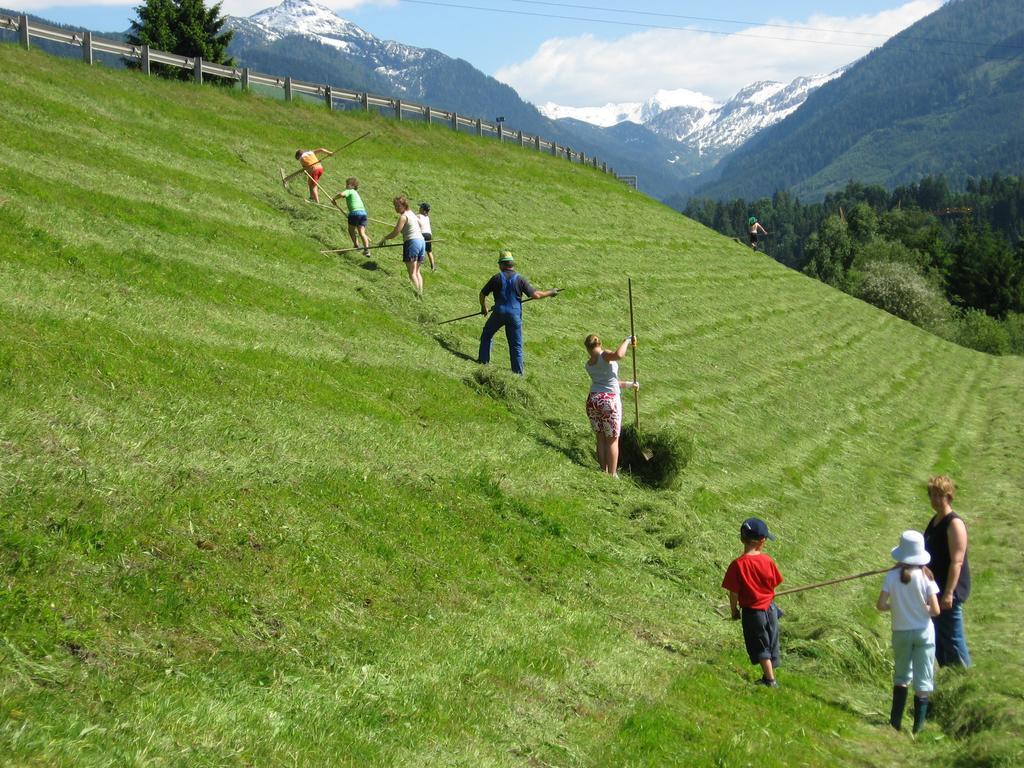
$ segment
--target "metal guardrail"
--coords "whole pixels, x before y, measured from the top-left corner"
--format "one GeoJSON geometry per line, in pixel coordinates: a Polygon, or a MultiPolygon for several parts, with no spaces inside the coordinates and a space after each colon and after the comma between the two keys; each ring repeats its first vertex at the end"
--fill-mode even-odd
{"type": "Polygon", "coordinates": [[[286,101],[294,100],[296,94],[322,100],[329,109],[336,109],[336,102],[352,104],[366,112],[374,109],[392,112],[395,119],[402,120],[404,115],[415,115],[430,124],[440,123],[449,125],[452,130],[466,129],[480,136],[493,136],[501,142],[509,142],[595,168],[622,180],[630,179],[630,186],[636,187],[636,177],[620,177],[605,162],[538,136],[507,129],[502,121],[492,123],[434,107],[404,101],[398,98],[386,97],[334,87],[328,84],[311,83],[252,71],[248,68],[230,67],[205,61],[198,57],[188,57],[93,36],[90,32],[73,32],[31,21],[24,15],[17,17],[0,14],[0,30],[17,31],[20,45],[27,51],[33,38],[82,47],[84,61],[92,65],[95,52],[110,54],[139,62],[141,70],[148,75],[153,63],[192,71],[194,80],[201,84],[205,75],[234,81],[247,90],[255,86],[283,89],[286,101]]]}

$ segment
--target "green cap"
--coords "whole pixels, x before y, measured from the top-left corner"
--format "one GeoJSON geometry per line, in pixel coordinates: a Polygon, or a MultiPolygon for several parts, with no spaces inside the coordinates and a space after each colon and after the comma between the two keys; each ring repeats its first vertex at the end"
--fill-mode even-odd
{"type": "Polygon", "coordinates": [[[758,222],[758,221],[757,217],[753,216],[751,216],[748,220],[748,225],[750,225],[758,222]]]}
{"type": "Polygon", "coordinates": [[[509,250],[500,250],[499,255],[498,264],[509,263],[514,263],[513,253],[509,250]]]}

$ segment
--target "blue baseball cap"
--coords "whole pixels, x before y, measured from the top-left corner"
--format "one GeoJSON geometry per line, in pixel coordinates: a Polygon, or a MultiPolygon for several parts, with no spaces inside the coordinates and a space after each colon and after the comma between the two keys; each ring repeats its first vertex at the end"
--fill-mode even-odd
{"type": "Polygon", "coordinates": [[[758,540],[766,538],[774,541],[776,537],[770,533],[767,524],[762,520],[755,517],[744,520],[740,527],[740,535],[743,540],[758,540]]]}

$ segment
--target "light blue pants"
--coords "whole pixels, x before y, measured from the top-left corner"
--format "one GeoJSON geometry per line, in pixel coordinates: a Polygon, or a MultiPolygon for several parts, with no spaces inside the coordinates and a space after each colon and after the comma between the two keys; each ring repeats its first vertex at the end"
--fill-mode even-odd
{"type": "Polygon", "coordinates": [[[935,647],[934,630],[930,622],[926,628],[911,630],[893,630],[892,641],[895,665],[893,683],[898,686],[904,686],[913,681],[913,689],[920,694],[934,690],[934,667],[935,647]]]}

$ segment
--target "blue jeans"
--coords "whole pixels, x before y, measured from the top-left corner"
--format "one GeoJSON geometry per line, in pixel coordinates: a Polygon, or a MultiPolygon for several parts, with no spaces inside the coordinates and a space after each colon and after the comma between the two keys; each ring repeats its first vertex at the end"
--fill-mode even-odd
{"type": "Polygon", "coordinates": [[[939,616],[933,618],[936,636],[936,660],[940,666],[957,666],[970,667],[972,662],[966,643],[963,621],[962,603],[954,598],[953,608],[947,610],[943,609],[939,616]]]}
{"type": "Polygon", "coordinates": [[[478,360],[482,364],[489,364],[493,337],[500,328],[504,327],[509,349],[511,369],[516,374],[523,374],[524,368],[522,325],[522,316],[498,311],[492,311],[487,318],[481,335],[478,360]]]}

